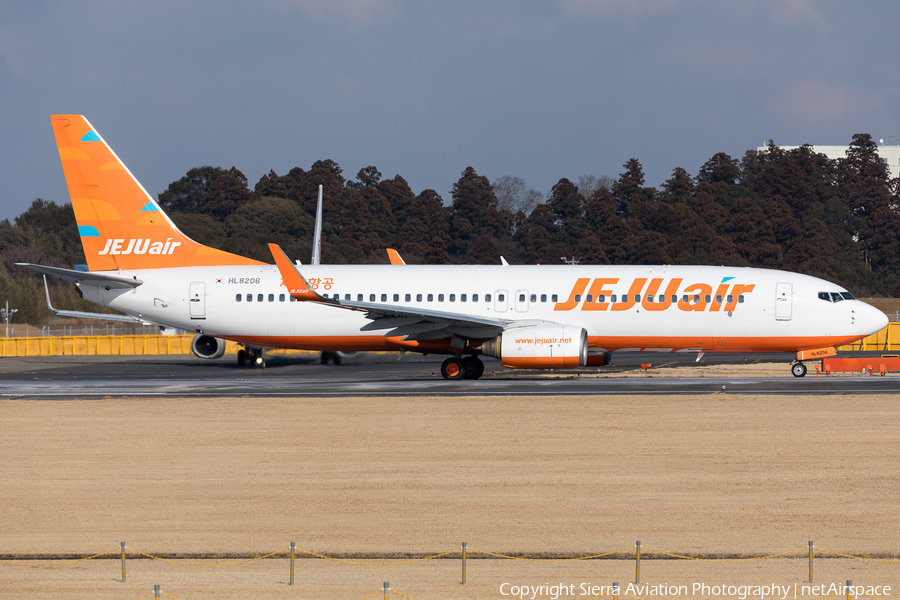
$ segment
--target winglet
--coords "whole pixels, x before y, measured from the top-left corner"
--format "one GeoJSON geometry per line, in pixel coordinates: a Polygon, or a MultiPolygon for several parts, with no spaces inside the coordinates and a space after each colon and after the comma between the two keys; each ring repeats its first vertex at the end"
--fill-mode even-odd
{"type": "Polygon", "coordinates": [[[395,249],[389,248],[388,247],[387,252],[391,265],[405,265],[406,263],[395,249]]]}
{"type": "Polygon", "coordinates": [[[268,246],[272,254],[283,280],[283,282],[291,296],[300,301],[331,302],[317,293],[312,288],[296,267],[277,244],[269,243],[268,246]]]}

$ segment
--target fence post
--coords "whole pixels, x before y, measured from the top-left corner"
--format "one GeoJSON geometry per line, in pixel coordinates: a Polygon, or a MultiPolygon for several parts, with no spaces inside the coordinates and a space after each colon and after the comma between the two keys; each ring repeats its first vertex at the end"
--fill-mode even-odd
{"type": "Polygon", "coordinates": [[[462,576],[461,583],[464,584],[466,583],[466,563],[467,543],[462,541],[462,576]]]}
{"type": "Polygon", "coordinates": [[[126,582],[126,543],[121,541],[121,559],[122,579],[122,583],[126,582]]]}
{"type": "Polygon", "coordinates": [[[384,600],[389,600],[389,596],[390,588],[389,582],[384,582],[383,587],[384,600]]]}
{"type": "Polygon", "coordinates": [[[290,542],[290,580],[289,585],[294,586],[295,562],[295,542],[290,542]]]}
{"type": "Polygon", "coordinates": [[[154,585],[154,599],[156,600],[160,600],[160,586],[161,585],[158,584],[154,585]]]}
{"type": "Polygon", "coordinates": [[[619,587],[618,582],[613,582],[613,596],[614,600],[618,600],[619,592],[619,587]]]}
{"type": "Polygon", "coordinates": [[[640,584],[640,556],[641,544],[640,540],[636,540],[636,567],[635,584],[640,584]]]}
{"type": "Polygon", "coordinates": [[[808,541],[809,551],[809,583],[813,583],[813,555],[814,549],[813,551],[814,546],[813,541],[808,541]]]}

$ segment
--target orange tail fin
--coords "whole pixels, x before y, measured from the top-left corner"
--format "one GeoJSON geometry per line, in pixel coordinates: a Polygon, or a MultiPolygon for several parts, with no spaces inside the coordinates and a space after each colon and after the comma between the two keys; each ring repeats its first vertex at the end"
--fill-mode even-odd
{"type": "Polygon", "coordinates": [[[185,236],[165,214],[84,117],[79,115],[52,115],[51,121],[88,266],[91,271],[157,268],[185,266],[257,265],[264,263],[202,245],[185,236]]]}

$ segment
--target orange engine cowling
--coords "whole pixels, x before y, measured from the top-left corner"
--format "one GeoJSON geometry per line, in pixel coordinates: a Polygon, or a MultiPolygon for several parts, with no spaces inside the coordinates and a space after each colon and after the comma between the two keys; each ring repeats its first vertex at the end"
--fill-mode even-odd
{"type": "Polygon", "coordinates": [[[574,326],[555,324],[542,325],[523,327],[506,330],[500,336],[484,343],[481,348],[484,355],[500,359],[503,365],[512,368],[529,368],[542,369],[584,367],[587,361],[587,333],[583,328],[574,326]]]}

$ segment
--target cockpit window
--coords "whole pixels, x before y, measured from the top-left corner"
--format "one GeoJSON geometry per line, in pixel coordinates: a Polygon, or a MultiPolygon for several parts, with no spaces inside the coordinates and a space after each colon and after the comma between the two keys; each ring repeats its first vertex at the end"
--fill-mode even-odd
{"type": "Polygon", "coordinates": [[[833,302],[837,303],[838,302],[842,301],[844,299],[840,293],[833,293],[831,294],[833,302]]]}
{"type": "Polygon", "coordinates": [[[820,291],[819,293],[818,291],[818,299],[826,301],[831,302],[831,297],[829,293],[827,292],[820,291]]]}
{"type": "Polygon", "coordinates": [[[856,298],[849,292],[841,292],[842,297],[846,300],[853,300],[856,298]]]}

